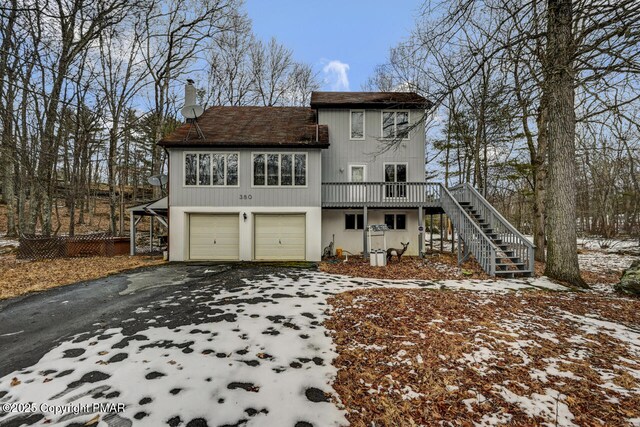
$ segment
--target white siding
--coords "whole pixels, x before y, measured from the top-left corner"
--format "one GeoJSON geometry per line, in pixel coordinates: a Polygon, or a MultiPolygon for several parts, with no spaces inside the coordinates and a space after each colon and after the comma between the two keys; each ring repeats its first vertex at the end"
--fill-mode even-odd
{"type": "MultiPolygon", "coordinates": [[[[344,217],[345,213],[362,213],[362,210],[323,209],[322,214],[322,244],[323,248],[329,245],[334,235],[335,241],[335,248],[341,248],[355,254],[361,254],[363,249],[363,230],[346,230],[344,217]]],[[[400,243],[409,241],[410,245],[405,253],[407,255],[418,255],[418,213],[417,209],[398,210],[378,210],[368,209],[368,224],[384,224],[384,214],[399,213],[403,213],[407,215],[406,230],[391,230],[386,233],[387,247],[402,248],[400,243]]],[[[382,247],[382,239],[372,242],[372,248],[382,247]]]]}

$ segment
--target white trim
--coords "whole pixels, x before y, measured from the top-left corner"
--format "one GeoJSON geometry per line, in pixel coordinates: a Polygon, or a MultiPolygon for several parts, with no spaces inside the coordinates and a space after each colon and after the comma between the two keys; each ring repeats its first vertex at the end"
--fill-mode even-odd
{"type": "Polygon", "coordinates": [[[250,154],[251,180],[251,188],[257,188],[261,189],[274,188],[288,189],[297,188],[308,188],[309,184],[309,167],[308,169],[309,156],[307,151],[276,152],[264,151],[252,151],[250,154]],[[292,185],[281,185],[281,155],[285,155],[289,154],[293,156],[298,155],[305,155],[305,185],[295,185],[295,157],[292,158],[292,185]],[[273,154],[278,155],[279,162],[278,163],[278,185],[267,185],[267,172],[268,168],[266,155],[273,154]],[[265,155],[265,185],[255,185],[254,180],[254,163],[253,156],[262,154],[265,155]]]}
{"type": "Polygon", "coordinates": [[[349,110],[349,140],[359,141],[367,139],[366,138],[366,110],[362,109],[352,109],[354,110],[349,110]],[[354,113],[355,112],[361,112],[363,113],[362,136],[361,138],[353,138],[352,135],[352,113],[354,113]]]}
{"type": "MultiPolygon", "coordinates": [[[[401,164],[406,166],[406,173],[407,177],[405,178],[408,180],[399,182],[397,181],[393,181],[396,183],[405,183],[410,181],[408,181],[409,175],[409,170],[408,166],[409,166],[408,162],[400,162],[390,161],[388,162],[383,162],[383,169],[382,182],[387,183],[386,179],[385,168],[386,170],[386,165],[397,165],[401,164]]],[[[396,178],[397,176],[397,167],[396,169],[396,178]]]]}
{"type": "Polygon", "coordinates": [[[182,162],[182,188],[240,188],[240,152],[228,151],[183,151],[182,162]],[[225,155],[225,184],[221,185],[213,185],[213,172],[212,174],[213,160],[212,156],[215,154],[221,154],[225,155]],[[203,154],[208,154],[211,156],[210,161],[210,184],[204,185],[197,184],[199,181],[199,156],[203,154]],[[191,154],[196,154],[196,185],[186,185],[186,156],[191,154]],[[230,185],[226,184],[227,178],[227,170],[228,164],[227,157],[234,154],[237,155],[237,185],[230,185]]]}
{"type": "Polygon", "coordinates": [[[365,164],[359,164],[353,163],[355,164],[348,164],[348,178],[349,182],[353,182],[352,179],[352,168],[355,167],[362,167],[363,169],[363,182],[367,182],[367,165],[365,164]]]}
{"type": "MultiPolygon", "coordinates": [[[[381,125],[380,128],[381,132],[380,135],[381,135],[380,139],[387,140],[392,140],[396,138],[397,130],[397,113],[402,112],[407,112],[407,121],[408,119],[407,126],[410,127],[411,125],[411,110],[405,110],[401,109],[399,110],[381,110],[380,121],[381,125]],[[384,113],[394,113],[394,136],[390,138],[384,137],[384,113]]],[[[407,138],[402,138],[401,141],[406,141],[410,140],[411,136],[411,130],[407,134],[407,138]]]]}

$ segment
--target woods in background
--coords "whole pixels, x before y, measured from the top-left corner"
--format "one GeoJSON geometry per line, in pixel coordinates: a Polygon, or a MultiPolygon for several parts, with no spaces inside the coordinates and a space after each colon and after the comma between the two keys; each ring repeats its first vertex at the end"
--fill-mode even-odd
{"type": "Polygon", "coordinates": [[[638,237],[639,231],[640,91],[640,5],[637,1],[595,2],[587,0],[443,0],[425,2],[415,29],[410,38],[391,50],[388,63],[380,66],[367,84],[369,90],[392,90],[399,87],[417,91],[435,101],[438,106],[431,118],[431,161],[426,170],[443,172],[446,185],[469,182],[483,190],[487,198],[521,230],[534,235],[537,260],[544,261],[547,253],[547,275],[581,285],[575,251],[576,225],[584,232],[609,237],[620,234],[638,237]]]}
{"type": "Polygon", "coordinates": [[[123,0],[10,0],[0,5],[0,175],[2,202],[6,204],[7,236],[36,232],[48,235],[58,233],[62,221],[58,207],[62,202],[68,211],[68,232],[73,236],[76,224],[83,224],[92,199],[107,192],[109,203],[109,230],[114,234],[124,233],[124,209],[134,201],[161,197],[161,189],[147,184],[148,177],[166,172],[166,154],[154,144],[176,128],[182,119],[177,113],[182,104],[184,83],[187,77],[198,81],[200,99],[205,106],[216,105],[306,105],[311,91],[320,87],[310,65],[295,62],[291,51],[274,40],[265,43],[253,35],[250,21],[241,10],[241,0],[145,0],[134,2],[123,0]]]}

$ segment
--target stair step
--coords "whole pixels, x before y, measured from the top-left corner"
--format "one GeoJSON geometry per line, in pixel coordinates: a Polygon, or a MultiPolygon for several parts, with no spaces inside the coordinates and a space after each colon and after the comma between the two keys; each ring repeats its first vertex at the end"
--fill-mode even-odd
{"type": "Polygon", "coordinates": [[[459,205],[464,206],[470,206],[470,202],[460,201],[459,202],[458,201],[459,205]]]}
{"type": "Polygon", "coordinates": [[[495,273],[496,276],[502,276],[508,278],[514,278],[516,274],[530,276],[530,271],[526,270],[496,270],[495,273]]]}
{"type": "Polygon", "coordinates": [[[520,267],[524,267],[525,263],[523,262],[515,262],[511,263],[496,263],[495,266],[498,267],[513,267],[511,266],[520,267]]]}
{"type": "Polygon", "coordinates": [[[516,264],[517,263],[521,263],[522,261],[519,257],[515,256],[502,256],[504,257],[500,257],[496,258],[496,264],[503,263],[500,261],[507,259],[512,263],[516,264]]]}

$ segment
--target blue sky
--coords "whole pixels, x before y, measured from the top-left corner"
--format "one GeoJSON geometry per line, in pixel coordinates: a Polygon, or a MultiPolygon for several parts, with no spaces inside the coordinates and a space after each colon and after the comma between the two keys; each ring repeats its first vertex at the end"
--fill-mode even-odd
{"type": "Polygon", "coordinates": [[[323,81],[323,90],[360,90],[362,85],[373,72],[375,66],[386,61],[389,49],[408,36],[412,29],[421,0],[398,0],[394,1],[370,0],[246,0],[245,8],[253,22],[254,31],[263,41],[273,37],[293,51],[296,60],[311,64],[323,81]]]}

